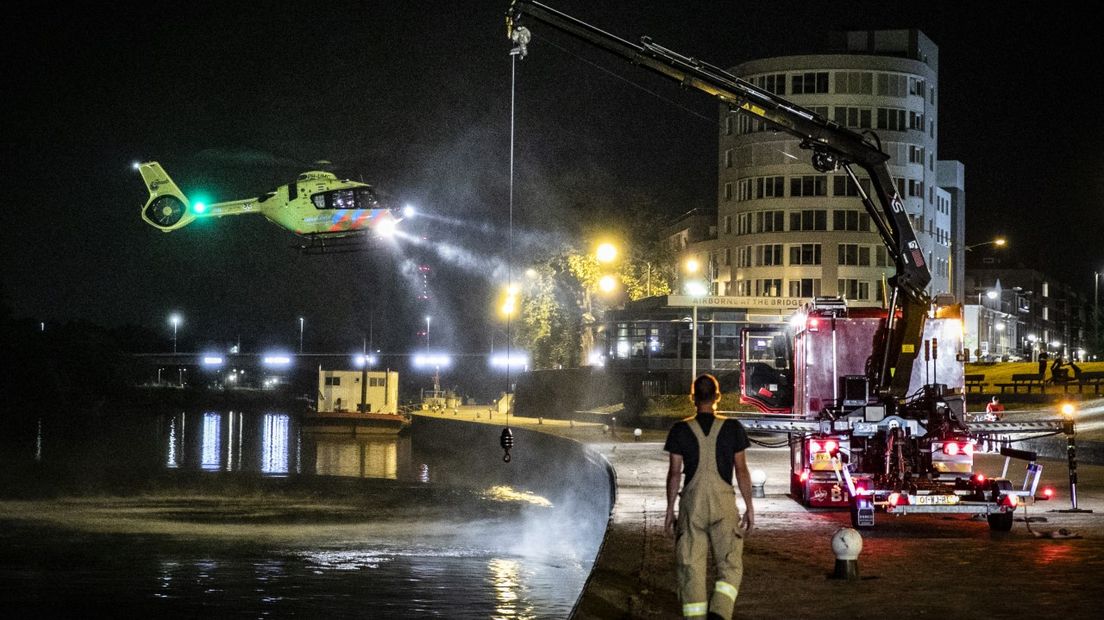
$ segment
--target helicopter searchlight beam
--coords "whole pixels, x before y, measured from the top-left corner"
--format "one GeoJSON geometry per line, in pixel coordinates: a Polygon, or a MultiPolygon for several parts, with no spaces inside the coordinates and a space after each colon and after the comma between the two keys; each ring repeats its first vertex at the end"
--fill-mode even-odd
{"type": "Polygon", "coordinates": [[[400,219],[391,209],[382,207],[372,185],[349,180],[341,180],[331,173],[323,171],[310,171],[300,174],[296,180],[258,197],[213,203],[191,202],[156,161],[136,164],[150,195],[140,213],[144,222],[166,233],[183,228],[197,219],[259,213],[271,222],[302,237],[320,240],[366,235],[371,230],[382,236],[392,235],[400,219]]]}

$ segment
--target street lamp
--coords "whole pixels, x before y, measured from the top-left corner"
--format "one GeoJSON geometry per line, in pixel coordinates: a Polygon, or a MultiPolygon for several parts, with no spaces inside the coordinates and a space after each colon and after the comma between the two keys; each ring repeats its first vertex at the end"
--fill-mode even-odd
{"type": "Polygon", "coordinates": [[[173,327],[173,354],[177,353],[177,337],[178,327],[182,320],[181,316],[177,313],[170,314],[169,320],[173,327]]]}
{"type": "MultiPolygon", "coordinates": [[[[951,294],[957,296],[955,289],[954,274],[955,276],[954,258],[955,254],[954,249],[954,241],[950,241],[949,250],[948,270],[949,274],[948,281],[948,288],[951,294]]],[[[979,247],[992,245],[1003,248],[1007,245],[1007,240],[1001,236],[988,241],[963,246],[963,251],[967,252],[979,247]]]]}
{"type": "MultiPolygon", "coordinates": [[[[597,247],[595,251],[595,258],[600,263],[608,264],[616,261],[620,252],[615,244],[608,242],[602,242],[597,247]]],[[[631,257],[641,261],[645,264],[646,271],[645,278],[645,295],[650,298],[652,292],[651,281],[651,261],[645,258],[637,252],[630,252],[631,257]]]]}
{"type": "Polygon", "coordinates": [[[1007,244],[1007,240],[1003,238],[996,238],[989,241],[968,245],[964,247],[964,251],[970,251],[975,248],[984,246],[989,245],[994,245],[999,247],[1003,247],[1007,244]]]}
{"type": "Polygon", "coordinates": [[[304,326],[305,322],[304,317],[299,317],[300,333],[299,353],[302,354],[303,352],[303,346],[304,326]]]}
{"type": "MultiPolygon", "coordinates": [[[[696,299],[692,302],[691,347],[691,383],[697,379],[697,352],[698,330],[698,307],[696,299]]],[[[684,285],[685,292],[693,298],[701,297],[707,294],[708,290],[704,283],[699,280],[690,280],[684,285]]],[[[694,258],[689,258],[684,264],[685,270],[691,274],[696,274],[700,268],[700,263],[694,258]]]]}

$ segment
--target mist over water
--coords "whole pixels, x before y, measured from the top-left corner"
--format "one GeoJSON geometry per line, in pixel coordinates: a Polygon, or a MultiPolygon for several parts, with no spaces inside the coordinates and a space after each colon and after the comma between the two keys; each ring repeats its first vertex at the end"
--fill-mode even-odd
{"type": "Polygon", "coordinates": [[[7,474],[0,479],[0,561],[6,609],[38,614],[71,615],[98,604],[124,615],[191,616],[197,615],[406,617],[425,615],[453,618],[560,618],[568,616],[590,570],[604,530],[607,504],[577,495],[565,477],[505,467],[488,446],[467,444],[468,459],[438,451],[432,429],[416,429],[410,436],[352,436],[312,432],[289,414],[199,411],[131,419],[111,419],[66,433],[58,422],[35,423],[5,440],[1,460],[7,474]]]}

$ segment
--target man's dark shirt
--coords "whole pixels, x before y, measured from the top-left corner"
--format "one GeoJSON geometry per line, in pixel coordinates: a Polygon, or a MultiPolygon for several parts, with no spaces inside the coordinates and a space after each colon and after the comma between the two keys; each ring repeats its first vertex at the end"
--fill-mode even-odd
{"type": "MultiPolygon", "coordinates": [[[[727,419],[721,424],[716,446],[716,460],[718,472],[725,481],[732,485],[734,455],[738,452],[745,450],[751,445],[743,425],[737,419],[727,419]]],[[[688,484],[695,472],[699,461],[699,448],[697,440],[687,421],[680,421],[673,426],[669,432],[663,449],[669,453],[682,455],[683,459],[685,478],[684,484],[688,484]]],[[[712,413],[699,413],[696,418],[704,434],[709,435],[713,430],[713,424],[716,419],[712,413]]]]}

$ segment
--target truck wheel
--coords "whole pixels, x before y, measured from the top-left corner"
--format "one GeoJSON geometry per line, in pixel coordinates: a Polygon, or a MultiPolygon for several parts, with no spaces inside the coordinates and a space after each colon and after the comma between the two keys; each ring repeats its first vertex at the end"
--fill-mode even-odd
{"type": "Polygon", "coordinates": [[[1002,513],[991,513],[987,515],[987,520],[990,527],[991,531],[1007,532],[1012,529],[1014,518],[1014,514],[1011,512],[1004,512],[1002,513]]]}

